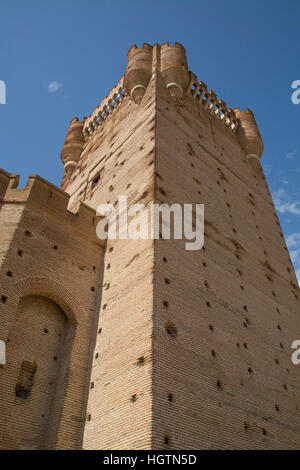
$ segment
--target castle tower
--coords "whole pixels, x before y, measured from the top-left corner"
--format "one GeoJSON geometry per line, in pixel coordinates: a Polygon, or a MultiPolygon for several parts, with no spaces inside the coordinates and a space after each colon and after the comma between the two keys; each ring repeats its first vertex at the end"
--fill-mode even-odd
{"type": "Polygon", "coordinates": [[[1,448],[160,449],[295,449],[299,447],[300,429],[299,369],[291,361],[291,345],[300,330],[299,287],[260,162],[264,146],[251,110],[231,109],[189,71],[184,47],[177,43],[173,46],[163,45],[133,47],[129,50],[125,75],[87,119],[71,121],[61,156],[65,171],[60,190],[33,176],[24,190],[17,189],[16,176],[0,172],[1,221],[8,226],[0,252],[5,300],[1,306],[6,320],[0,339],[6,346],[6,359],[0,368],[5,385],[3,400],[5,422],[0,425],[1,448]],[[185,240],[160,237],[156,239],[109,238],[104,242],[96,238],[97,209],[100,204],[110,204],[117,210],[120,204],[119,196],[126,196],[129,204],[144,204],[149,211],[153,204],[205,204],[205,241],[203,249],[186,251],[185,240]],[[64,344],[56,337],[43,344],[41,360],[35,357],[39,342],[34,343],[28,359],[24,358],[22,331],[33,341],[32,324],[39,335],[42,328],[59,332],[69,340],[64,344]],[[13,279],[22,276],[21,258],[34,271],[32,288],[29,281],[13,279]],[[56,403],[49,399],[51,376],[55,384],[56,403]],[[30,399],[20,396],[12,403],[19,388],[24,395],[30,387],[30,399]],[[61,360],[58,371],[48,359],[54,356],[61,360]],[[28,424],[25,431],[20,423],[23,416],[28,424]],[[56,258],[62,246],[64,255],[56,258]]]}

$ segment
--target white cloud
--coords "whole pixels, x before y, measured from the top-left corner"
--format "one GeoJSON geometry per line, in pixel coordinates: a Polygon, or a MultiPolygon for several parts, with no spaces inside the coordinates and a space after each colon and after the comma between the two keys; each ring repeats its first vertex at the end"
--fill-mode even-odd
{"type": "Polygon", "coordinates": [[[272,171],[272,166],[268,164],[265,164],[263,167],[265,175],[270,175],[272,171]]]}
{"type": "Polygon", "coordinates": [[[293,151],[286,154],[286,158],[288,159],[292,159],[296,156],[297,152],[297,149],[293,151]]]}
{"type": "Polygon", "coordinates": [[[295,268],[296,276],[300,286],[300,233],[294,233],[288,236],[287,235],[286,242],[288,247],[290,251],[290,256],[292,261],[295,268]]]}
{"type": "Polygon", "coordinates": [[[63,86],[63,84],[55,80],[56,81],[51,81],[48,85],[47,87],[49,92],[52,93],[56,92],[57,90],[63,86]]]}
{"type": "Polygon", "coordinates": [[[289,235],[286,239],[287,246],[290,248],[288,249],[295,248],[299,245],[300,248],[300,233],[296,233],[289,235]]]}
{"type": "Polygon", "coordinates": [[[280,189],[274,193],[274,200],[275,206],[278,211],[279,212],[283,214],[286,213],[290,213],[296,215],[300,215],[300,201],[291,201],[285,190],[282,188],[280,189]]]}

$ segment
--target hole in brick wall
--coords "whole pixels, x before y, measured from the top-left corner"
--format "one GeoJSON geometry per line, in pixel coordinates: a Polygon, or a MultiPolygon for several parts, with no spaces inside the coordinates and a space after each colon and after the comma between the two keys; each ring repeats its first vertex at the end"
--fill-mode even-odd
{"type": "Polygon", "coordinates": [[[55,244],[53,247],[54,250],[57,250],[58,248],[57,244],[56,246],[55,244]]]}
{"type": "Polygon", "coordinates": [[[268,433],[266,431],[263,427],[262,429],[262,434],[265,435],[268,433]]]}
{"type": "Polygon", "coordinates": [[[170,280],[167,278],[164,279],[164,280],[166,284],[170,284],[170,280]]]}
{"type": "Polygon", "coordinates": [[[216,383],[218,389],[220,389],[222,386],[221,381],[218,379],[216,383]]]}
{"type": "Polygon", "coordinates": [[[207,307],[211,307],[211,305],[209,301],[206,302],[207,307]]]}
{"type": "Polygon", "coordinates": [[[166,308],[168,308],[169,304],[168,301],[164,300],[163,302],[163,306],[166,308]]]}
{"type": "Polygon", "coordinates": [[[2,303],[6,303],[7,301],[7,296],[3,295],[2,294],[1,299],[2,303]]]}
{"type": "Polygon", "coordinates": [[[276,359],[275,360],[276,365],[279,365],[279,361],[280,360],[276,359]]]}
{"type": "Polygon", "coordinates": [[[253,372],[253,370],[250,366],[248,369],[248,373],[251,375],[253,372]]]}
{"type": "Polygon", "coordinates": [[[280,343],[280,348],[283,349],[284,349],[284,347],[282,343],[280,343]]]}
{"type": "Polygon", "coordinates": [[[242,285],[240,285],[240,289],[243,290],[244,290],[244,286],[242,285]]]}
{"type": "Polygon", "coordinates": [[[93,293],[95,291],[95,287],[93,286],[92,285],[90,289],[93,293]]]}
{"type": "Polygon", "coordinates": [[[100,171],[93,179],[91,184],[91,188],[93,189],[99,184],[100,180],[100,171]]]}
{"type": "Polygon", "coordinates": [[[165,257],[163,257],[163,260],[166,264],[167,262],[167,258],[165,257]]]}
{"type": "Polygon", "coordinates": [[[207,289],[209,286],[208,281],[205,280],[204,284],[207,289]]]}
{"type": "Polygon", "coordinates": [[[53,356],[53,360],[56,361],[57,361],[58,357],[57,359],[57,356],[53,356]]]}
{"type": "Polygon", "coordinates": [[[170,440],[169,436],[168,435],[164,435],[164,444],[167,445],[169,444],[170,440]]]}
{"type": "Polygon", "coordinates": [[[140,357],[139,357],[137,361],[137,365],[142,366],[140,365],[144,365],[145,361],[145,360],[144,356],[140,357]]]}
{"type": "Polygon", "coordinates": [[[244,348],[247,349],[248,349],[248,347],[247,343],[243,343],[244,348]]]}
{"type": "Polygon", "coordinates": [[[94,387],[94,382],[91,382],[90,387],[92,390],[94,387]]]}
{"type": "Polygon", "coordinates": [[[275,410],[279,412],[280,410],[279,405],[277,404],[275,404],[275,410]]]}
{"type": "Polygon", "coordinates": [[[15,395],[20,398],[24,399],[28,398],[31,392],[33,385],[34,380],[34,376],[36,372],[37,366],[35,362],[30,362],[23,359],[21,366],[17,383],[15,389],[15,395]]]}
{"type": "Polygon", "coordinates": [[[289,272],[290,274],[291,271],[289,267],[287,268],[287,272],[289,272]]]}
{"type": "Polygon", "coordinates": [[[277,306],[276,311],[280,314],[281,313],[279,308],[277,306]]]}
{"type": "Polygon", "coordinates": [[[110,263],[108,263],[107,268],[108,269],[110,269],[111,266],[110,263]]]}
{"type": "Polygon", "coordinates": [[[276,295],[274,291],[272,291],[272,296],[276,297],[276,295]]]}
{"type": "Polygon", "coordinates": [[[248,325],[246,321],[243,321],[243,325],[246,329],[248,325]]]}
{"type": "Polygon", "coordinates": [[[96,266],[93,266],[93,270],[96,271],[96,266]]]}
{"type": "Polygon", "coordinates": [[[204,262],[201,264],[205,267],[207,267],[207,266],[206,262],[204,262]]]}
{"type": "Polygon", "coordinates": [[[211,354],[213,357],[216,357],[216,353],[214,349],[213,351],[212,349],[211,354]]]}
{"type": "Polygon", "coordinates": [[[169,402],[173,402],[173,396],[170,392],[168,395],[168,400],[169,402]]]}
{"type": "Polygon", "coordinates": [[[127,183],[126,190],[128,190],[132,185],[130,182],[128,185],[127,183]]]}
{"type": "Polygon", "coordinates": [[[107,308],[107,304],[104,304],[103,306],[103,310],[105,310],[107,308]]]}
{"type": "Polygon", "coordinates": [[[244,305],[243,308],[245,311],[248,311],[248,309],[246,305],[244,305]]]}
{"type": "Polygon", "coordinates": [[[237,348],[241,347],[240,346],[240,344],[238,343],[236,343],[237,348]]]}
{"type": "Polygon", "coordinates": [[[280,330],[281,332],[281,327],[278,323],[277,327],[279,331],[280,330]]]}
{"type": "Polygon", "coordinates": [[[114,248],[112,247],[110,247],[109,250],[109,252],[112,252],[114,248]]]}
{"type": "Polygon", "coordinates": [[[95,359],[98,359],[99,355],[99,353],[96,353],[95,355],[95,359]]]}
{"type": "Polygon", "coordinates": [[[110,287],[110,283],[107,283],[105,288],[107,291],[110,287]]]}
{"type": "Polygon", "coordinates": [[[238,255],[236,252],[235,257],[238,259],[240,259],[239,253],[238,255]]]}
{"type": "Polygon", "coordinates": [[[114,188],[113,187],[111,184],[109,187],[109,191],[112,192],[114,188]]]}
{"type": "Polygon", "coordinates": [[[288,388],[286,384],[283,384],[283,387],[286,391],[288,388]]]}
{"type": "Polygon", "coordinates": [[[247,430],[248,430],[248,425],[245,421],[244,423],[244,429],[247,430]]]}
{"type": "Polygon", "coordinates": [[[99,328],[98,330],[98,334],[101,334],[102,330],[102,328],[99,328]]]}
{"type": "Polygon", "coordinates": [[[137,397],[137,396],[138,395],[134,394],[130,397],[130,401],[134,403],[135,401],[136,403],[137,397]]]}
{"type": "Polygon", "coordinates": [[[23,252],[22,250],[18,250],[18,252],[17,252],[19,256],[22,256],[23,252]]]}
{"type": "Polygon", "coordinates": [[[236,233],[237,233],[237,231],[234,227],[233,229],[233,232],[236,233]]]}
{"type": "Polygon", "coordinates": [[[212,324],[209,324],[209,328],[212,332],[214,329],[214,328],[212,324]]]}
{"type": "Polygon", "coordinates": [[[173,336],[171,337],[176,337],[178,333],[177,329],[174,323],[170,322],[167,322],[165,325],[165,329],[168,335],[173,336]]]}
{"type": "Polygon", "coordinates": [[[48,334],[48,329],[46,328],[44,328],[43,331],[45,334],[48,334]]]}
{"type": "Polygon", "coordinates": [[[87,421],[91,421],[91,414],[88,414],[86,419],[87,421]]]}
{"type": "Polygon", "coordinates": [[[9,277],[12,277],[12,272],[11,271],[7,271],[6,275],[9,277]]]}
{"type": "Polygon", "coordinates": [[[51,199],[53,195],[52,191],[49,191],[49,199],[51,199]]]}
{"type": "Polygon", "coordinates": [[[24,232],[25,236],[30,237],[32,236],[32,233],[29,231],[27,230],[24,232]]]}

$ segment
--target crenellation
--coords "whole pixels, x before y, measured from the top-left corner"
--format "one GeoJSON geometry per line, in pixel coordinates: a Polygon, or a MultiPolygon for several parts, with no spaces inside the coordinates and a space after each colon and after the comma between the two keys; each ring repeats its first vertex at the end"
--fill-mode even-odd
{"type": "MultiPolygon", "coordinates": [[[[9,183],[6,190],[1,199],[0,203],[5,204],[23,204],[27,207],[34,207],[35,210],[46,212],[62,224],[71,226],[75,230],[83,236],[93,240],[104,247],[105,243],[97,238],[95,229],[96,223],[100,218],[96,216],[96,211],[89,206],[82,202],[79,206],[78,211],[72,212],[69,208],[70,195],[61,189],[37,175],[30,175],[26,184],[25,188],[18,188],[19,179],[19,175],[10,175],[9,176],[9,183]]],[[[3,170],[0,170],[2,175],[3,170]]]]}

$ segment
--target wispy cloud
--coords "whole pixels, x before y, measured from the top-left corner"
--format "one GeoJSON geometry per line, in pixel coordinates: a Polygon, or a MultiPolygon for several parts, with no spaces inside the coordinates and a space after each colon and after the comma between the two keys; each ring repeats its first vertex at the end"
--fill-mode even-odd
{"type": "Polygon", "coordinates": [[[272,166],[268,164],[265,164],[263,167],[265,175],[270,175],[272,171],[272,166]]]}
{"type": "Polygon", "coordinates": [[[297,149],[293,151],[286,154],[286,158],[288,159],[292,159],[296,156],[297,152],[297,149]]]}
{"type": "Polygon", "coordinates": [[[63,86],[63,84],[58,81],[54,80],[56,81],[52,81],[48,84],[47,88],[50,93],[54,93],[55,92],[63,86]]]}
{"type": "Polygon", "coordinates": [[[281,188],[275,192],[273,196],[276,209],[282,214],[289,213],[296,215],[300,215],[300,201],[292,201],[289,196],[283,188],[281,188]]]}
{"type": "Polygon", "coordinates": [[[290,252],[291,259],[295,267],[296,275],[300,286],[300,233],[294,233],[287,236],[286,241],[288,247],[290,252]]]}

